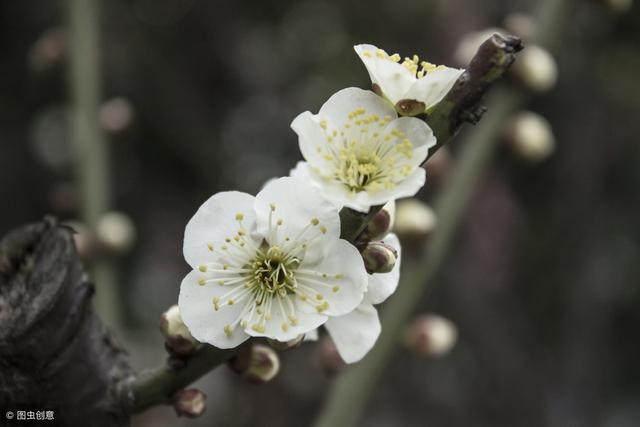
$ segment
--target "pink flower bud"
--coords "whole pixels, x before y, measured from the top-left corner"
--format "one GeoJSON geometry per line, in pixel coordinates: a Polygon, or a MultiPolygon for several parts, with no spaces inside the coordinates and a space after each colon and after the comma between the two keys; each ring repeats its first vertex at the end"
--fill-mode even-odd
{"type": "Polygon", "coordinates": [[[204,412],[206,408],[206,395],[201,391],[197,389],[184,389],[175,393],[173,400],[173,406],[178,416],[185,416],[189,418],[195,418],[201,416],[204,412]]]}
{"type": "Polygon", "coordinates": [[[421,356],[426,357],[440,357],[448,353],[453,347],[457,340],[457,328],[451,321],[441,316],[433,314],[425,314],[417,317],[414,320],[405,331],[403,343],[408,349],[421,356]]]}
{"type": "Polygon", "coordinates": [[[387,273],[391,271],[395,265],[398,255],[396,249],[389,245],[381,241],[368,242],[362,253],[362,257],[364,261],[365,267],[369,273],[387,273]]]}
{"type": "Polygon", "coordinates": [[[179,355],[188,355],[193,353],[199,345],[198,341],[193,337],[184,323],[180,315],[178,306],[174,305],[161,315],[160,326],[161,333],[165,338],[165,343],[169,349],[179,355]]]}
{"type": "Polygon", "coordinates": [[[237,356],[232,359],[229,363],[230,368],[244,379],[253,384],[262,384],[270,381],[276,376],[280,368],[280,363],[279,358],[275,350],[270,347],[259,344],[253,344],[241,348],[237,356]]]}

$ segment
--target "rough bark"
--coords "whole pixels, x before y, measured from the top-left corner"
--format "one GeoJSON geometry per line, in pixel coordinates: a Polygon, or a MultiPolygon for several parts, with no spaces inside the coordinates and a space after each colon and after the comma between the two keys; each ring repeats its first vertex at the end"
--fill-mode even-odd
{"type": "Polygon", "coordinates": [[[42,222],[23,227],[12,232],[0,242],[0,400],[5,410],[52,410],[59,425],[80,426],[89,423],[93,426],[124,426],[129,424],[118,400],[118,385],[132,374],[121,349],[95,314],[91,303],[94,289],[77,256],[72,237],[73,230],[60,225],[53,218],[47,218],[42,222]]]}

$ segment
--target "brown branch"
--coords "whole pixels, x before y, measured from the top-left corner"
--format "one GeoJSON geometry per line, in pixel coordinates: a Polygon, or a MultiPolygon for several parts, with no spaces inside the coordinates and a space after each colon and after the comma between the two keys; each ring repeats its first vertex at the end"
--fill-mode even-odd
{"type": "Polygon", "coordinates": [[[90,418],[92,426],[122,426],[129,424],[117,398],[117,385],[132,374],[121,350],[93,311],[92,298],[94,289],[82,267],[75,251],[70,229],[59,226],[54,219],[46,219],[42,223],[26,226],[7,235],[0,243],[0,400],[7,410],[44,408],[53,410],[55,418],[61,425],[85,425],[90,418]]]}

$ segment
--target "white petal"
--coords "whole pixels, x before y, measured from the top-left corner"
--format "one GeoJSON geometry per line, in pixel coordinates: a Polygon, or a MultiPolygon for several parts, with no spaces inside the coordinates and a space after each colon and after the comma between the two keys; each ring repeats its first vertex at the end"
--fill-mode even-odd
{"type": "Polygon", "coordinates": [[[391,295],[394,293],[398,285],[400,276],[401,252],[400,242],[395,234],[389,234],[382,240],[387,244],[388,244],[397,250],[398,256],[395,266],[389,273],[378,273],[370,275],[369,276],[367,292],[364,299],[372,304],[378,304],[386,300],[391,295]]]}
{"type": "MultiPolygon", "coordinates": [[[[233,288],[229,286],[221,286],[211,283],[202,286],[198,284],[198,279],[203,276],[201,272],[193,270],[182,280],[179,297],[179,306],[181,317],[191,333],[198,341],[208,343],[219,348],[233,348],[250,337],[238,326],[232,332],[231,336],[227,336],[224,330],[225,325],[229,325],[237,319],[243,307],[242,303],[230,305],[220,305],[219,310],[214,310],[213,297],[219,297],[233,288]]],[[[237,285],[242,287],[242,282],[237,285]]]]}
{"type": "Polygon", "coordinates": [[[387,58],[381,58],[377,56],[378,48],[372,45],[363,44],[354,46],[354,49],[361,59],[366,67],[372,82],[378,85],[386,97],[394,104],[403,98],[402,97],[416,80],[415,75],[402,65],[387,58]]]}
{"type": "Polygon", "coordinates": [[[413,145],[413,154],[411,159],[408,163],[417,166],[421,165],[426,159],[430,148],[436,145],[437,140],[433,133],[432,129],[422,120],[411,117],[401,117],[388,124],[383,133],[389,133],[394,129],[402,131],[413,145]]]}
{"type": "Polygon", "coordinates": [[[340,90],[329,98],[321,108],[317,116],[321,119],[328,119],[329,125],[341,129],[344,124],[349,118],[349,114],[355,110],[361,108],[366,110],[366,115],[377,115],[381,118],[388,115],[394,118],[398,115],[391,106],[380,97],[373,92],[353,87],[340,90]]]}
{"type": "Polygon", "coordinates": [[[372,305],[363,303],[355,310],[343,316],[330,318],[325,325],[335,344],[339,353],[345,362],[349,363],[353,363],[362,359],[374,345],[381,331],[381,327],[376,309],[372,305]]]}
{"type": "Polygon", "coordinates": [[[251,235],[255,229],[256,217],[254,210],[254,197],[245,193],[232,191],[218,193],[208,199],[198,210],[188,223],[185,230],[183,252],[185,259],[192,268],[197,269],[200,264],[215,261],[219,256],[219,249],[224,243],[225,238],[232,237],[239,230],[240,226],[235,216],[240,213],[244,216],[242,223],[247,233],[246,238],[251,239],[251,235]],[[209,245],[214,248],[215,252],[211,251],[209,245]]]}
{"type": "Polygon", "coordinates": [[[427,109],[431,108],[441,101],[450,90],[464,71],[463,69],[458,69],[445,67],[441,69],[437,69],[429,73],[423,77],[416,80],[410,88],[403,94],[401,99],[414,99],[425,103],[427,109]]]}
{"type": "Polygon", "coordinates": [[[351,311],[360,304],[363,299],[367,284],[367,275],[361,255],[355,247],[347,241],[339,239],[329,249],[327,255],[314,264],[307,263],[305,259],[296,273],[296,278],[300,290],[304,291],[308,298],[306,302],[297,297],[296,302],[302,311],[313,312],[319,304],[325,303],[329,304],[321,313],[331,316],[342,315],[351,311]]]}
{"type": "MultiPolygon", "coordinates": [[[[316,329],[327,321],[327,316],[316,313],[308,313],[295,311],[296,321],[294,326],[289,319],[282,316],[284,310],[285,317],[288,313],[286,310],[287,304],[283,302],[283,310],[280,309],[276,298],[272,302],[271,312],[271,320],[264,321],[265,328],[264,332],[258,332],[252,329],[252,324],[248,324],[245,330],[247,334],[257,337],[265,337],[277,340],[282,342],[291,340],[300,335],[316,329]]],[[[294,299],[288,296],[286,298],[294,299]]],[[[254,316],[254,324],[255,322],[255,314],[254,316]]],[[[247,315],[244,319],[248,319],[247,315]]]]}
{"type": "Polygon", "coordinates": [[[327,142],[327,136],[320,125],[320,119],[308,111],[302,113],[295,118],[290,127],[295,131],[298,136],[300,150],[303,156],[313,167],[319,169],[324,174],[328,173],[328,167],[327,162],[318,148],[323,147],[327,142]]]}
{"type": "Polygon", "coordinates": [[[271,216],[271,229],[277,229],[277,235],[273,243],[284,247],[292,245],[297,236],[300,236],[298,240],[308,240],[314,236],[318,236],[309,247],[305,256],[310,258],[309,260],[320,258],[326,253],[327,249],[325,242],[331,242],[337,240],[340,234],[340,224],[339,213],[335,206],[323,199],[309,184],[295,178],[285,177],[269,183],[256,197],[254,206],[257,216],[257,233],[264,236],[270,241],[273,239],[269,236],[269,217],[271,216]],[[274,224],[281,218],[283,223],[278,227],[274,224]],[[317,225],[312,226],[311,221],[318,219],[317,225]],[[287,236],[291,239],[289,243],[283,242],[287,236]],[[275,206],[275,211],[271,210],[271,205],[275,206]],[[302,235],[300,234],[306,228],[302,235]]]}

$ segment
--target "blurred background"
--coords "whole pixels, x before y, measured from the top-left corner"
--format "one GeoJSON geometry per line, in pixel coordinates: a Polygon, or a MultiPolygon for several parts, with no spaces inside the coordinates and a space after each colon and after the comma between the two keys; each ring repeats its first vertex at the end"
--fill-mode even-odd
{"type": "MultiPolygon", "coordinates": [[[[625,1],[590,1],[580,2],[567,23],[557,59],[560,73],[555,89],[534,98],[528,108],[547,118],[555,136],[555,148],[549,157],[532,159],[506,142],[476,188],[454,246],[421,309],[443,315],[457,325],[458,343],[446,357],[427,359],[399,350],[361,421],[362,426],[585,426],[628,427],[640,425],[640,292],[640,120],[640,10],[637,4],[622,13],[625,1]]],[[[255,194],[268,178],[285,175],[301,157],[289,122],[303,110],[315,112],[332,93],[347,86],[369,87],[368,75],[351,47],[357,43],[372,43],[407,57],[415,52],[434,63],[455,64],[455,51],[468,33],[506,24],[504,18],[533,10],[537,1],[459,0],[284,1],[112,0],[101,2],[99,57],[101,86],[99,118],[108,154],[108,212],[98,231],[109,244],[111,292],[98,282],[98,295],[112,292],[107,315],[131,353],[132,364],[138,369],[162,363],[165,356],[157,326],[160,314],[177,300],[180,281],[188,269],[180,251],[185,224],[204,200],[217,191],[234,189],[255,194]]],[[[64,220],[82,220],[79,185],[70,127],[68,69],[69,35],[66,30],[65,1],[1,0],[0,13],[0,234],[50,213],[64,220]]],[[[282,354],[282,372],[270,385],[248,386],[224,367],[197,383],[209,396],[207,413],[198,420],[177,419],[170,408],[156,408],[134,419],[134,426],[302,426],[310,424],[330,383],[320,367],[317,345],[309,344],[282,354]]],[[[473,143],[473,128],[469,126],[450,146],[451,165],[441,162],[437,175],[418,196],[428,203],[439,193],[462,143],[473,143]]],[[[78,238],[89,264],[105,254],[78,238]]]]}

